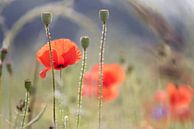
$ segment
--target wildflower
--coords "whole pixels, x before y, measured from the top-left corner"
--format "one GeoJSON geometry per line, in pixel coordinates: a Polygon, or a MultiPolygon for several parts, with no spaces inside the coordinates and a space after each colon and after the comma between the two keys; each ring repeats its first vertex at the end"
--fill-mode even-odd
{"type": "Polygon", "coordinates": [[[176,87],[176,85],[172,83],[170,83],[167,85],[167,89],[169,100],[169,104],[171,108],[172,109],[176,109],[185,108],[189,107],[192,101],[192,94],[193,96],[192,89],[190,87],[190,86],[185,85],[181,85],[178,87],[176,87]]]}
{"type": "MultiPolygon", "coordinates": [[[[54,69],[57,70],[61,70],[61,69],[73,64],[77,63],[81,58],[81,53],[79,49],[78,48],[75,43],[68,39],[57,39],[52,41],[51,40],[52,53],[53,57],[53,61],[54,69]]],[[[52,69],[51,68],[51,67],[49,55],[49,47],[48,43],[42,47],[36,54],[36,59],[46,67],[40,72],[40,76],[43,78],[47,77],[46,76],[46,72],[52,69]]]]}
{"type": "MultiPolygon", "coordinates": [[[[120,65],[116,64],[105,64],[103,67],[103,94],[102,92],[103,100],[105,101],[109,101],[114,100],[118,97],[119,93],[118,89],[119,87],[123,82],[125,78],[125,74],[124,71],[120,65]]],[[[98,88],[99,82],[99,75],[98,77],[99,69],[99,65],[95,65],[92,69],[91,71],[85,73],[84,75],[83,86],[83,90],[82,94],[85,96],[95,96],[99,97],[99,86],[98,88]]]]}
{"type": "Polygon", "coordinates": [[[176,86],[175,84],[171,83],[170,82],[167,86],[167,90],[169,99],[169,106],[171,111],[172,117],[178,120],[183,121],[190,119],[192,117],[191,106],[193,94],[193,91],[191,87],[187,85],[181,85],[177,87],[176,86]]]}

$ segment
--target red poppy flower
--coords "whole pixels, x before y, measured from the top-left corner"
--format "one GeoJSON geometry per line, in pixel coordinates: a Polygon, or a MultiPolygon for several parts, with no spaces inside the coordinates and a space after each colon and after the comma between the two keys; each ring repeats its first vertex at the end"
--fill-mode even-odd
{"type": "Polygon", "coordinates": [[[169,105],[173,119],[174,118],[182,121],[190,119],[192,117],[192,113],[190,109],[192,107],[190,107],[192,102],[193,92],[192,88],[189,86],[185,85],[181,85],[177,87],[176,88],[175,84],[170,83],[167,85],[167,89],[169,100],[169,105]]]}
{"type": "MultiPolygon", "coordinates": [[[[73,64],[77,63],[81,58],[81,53],[79,49],[76,45],[75,43],[68,39],[59,39],[51,41],[51,45],[53,58],[54,69],[57,70],[59,70],[73,64]]],[[[36,59],[46,67],[40,72],[40,76],[43,78],[47,77],[46,76],[46,72],[50,70],[51,69],[50,58],[49,49],[49,45],[47,42],[36,54],[36,59]]]]}
{"type": "Polygon", "coordinates": [[[185,108],[189,107],[190,103],[191,105],[192,99],[193,92],[191,87],[186,85],[181,85],[177,87],[176,86],[175,84],[171,83],[170,82],[167,86],[167,90],[168,94],[170,107],[173,109],[185,108]]]}
{"type": "MultiPolygon", "coordinates": [[[[103,95],[103,100],[108,101],[109,101],[113,100],[117,98],[119,94],[118,88],[123,82],[125,78],[125,74],[124,71],[120,65],[116,64],[107,64],[103,65],[103,90],[102,97],[103,95]]],[[[99,96],[99,65],[95,65],[92,69],[91,71],[87,72],[84,74],[83,87],[83,95],[86,96],[99,96]]]]}

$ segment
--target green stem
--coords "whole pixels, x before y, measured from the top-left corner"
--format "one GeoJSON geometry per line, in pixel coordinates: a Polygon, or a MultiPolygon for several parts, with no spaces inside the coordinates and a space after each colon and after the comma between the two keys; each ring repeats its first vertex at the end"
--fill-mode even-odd
{"type": "Polygon", "coordinates": [[[49,31],[49,27],[45,26],[45,29],[49,44],[50,57],[50,61],[52,74],[52,79],[53,93],[53,123],[56,128],[56,114],[55,111],[56,113],[55,108],[55,102],[56,104],[55,95],[55,77],[54,70],[53,57],[52,53],[51,40],[51,35],[49,31]]]}
{"type": "Polygon", "coordinates": [[[29,99],[29,92],[26,92],[25,106],[24,116],[23,117],[22,124],[21,128],[22,126],[22,129],[24,129],[25,120],[28,109],[29,99]]]}
{"type": "Polygon", "coordinates": [[[99,94],[99,106],[98,104],[99,108],[99,115],[98,113],[99,117],[99,125],[98,129],[101,129],[102,113],[102,105],[103,89],[103,71],[104,55],[104,50],[105,46],[106,34],[107,29],[106,24],[103,24],[102,27],[102,33],[100,47],[99,62],[99,91],[100,89],[99,94]]]}
{"type": "Polygon", "coordinates": [[[62,78],[62,66],[60,69],[60,81],[62,78]]]}
{"type": "Polygon", "coordinates": [[[78,91],[78,99],[77,114],[77,123],[76,121],[77,124],[76,129],[80,128],[79,127],[80,119],[80,112],[82,100],[82,89],[83,77],[85,72],[86,64],[87,52],[85,48],[84,51],[82,65],[80,77],[78,91]]]}

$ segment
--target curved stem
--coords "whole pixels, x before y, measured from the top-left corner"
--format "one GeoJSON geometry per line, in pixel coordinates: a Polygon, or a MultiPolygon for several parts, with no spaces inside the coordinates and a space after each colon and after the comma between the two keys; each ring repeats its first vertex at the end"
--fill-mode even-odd
{"type": "Polygon", "coordinates": [[[99,115],[98,113],[99,117],[99,125],[98,129],[101,129],[101,125],[102,113],[102,106],[103,90],[103,71],[104,55],[105,43],[106,37],[106,33],[107,29],[106,24],[103,24],[102,27],[102,33],[100,47],[99,62],[99,106],[98,104],[99,108],[99,115]]]}
{"type": "Polygon", "coordinates": [[[45,26],[45,29],[49,44],[50,59],[51,68],[52,74],[52,80],[53,94],[53,123],[56,128],[56,114],[55,111],[56,113],[55,109],[55,104],[56,106],[55,102],[56,104],[55,95],[55,76],[54,72],[53,57],[52,53],[51,40],[51,35],[49,31],[49,27],[45,26]]]}
{"type": "Polygon", "coordinates": [[[82,65],[81,71],[79,84],[78,93],[78,99],[77,114],[77,120],[76,124],[77,122],[76,129],[80,128],[79,127],[80,119],[80,112],[82,100],[82,89],[83,77],[85,72],[86,64],[87,52],[85,48],[84,51],[82,65]]]}

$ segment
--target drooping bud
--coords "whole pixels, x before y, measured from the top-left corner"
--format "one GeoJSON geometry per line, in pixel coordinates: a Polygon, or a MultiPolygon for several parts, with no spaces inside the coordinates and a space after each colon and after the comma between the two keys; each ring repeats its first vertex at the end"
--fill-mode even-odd
{"type": "Polygon", "coordinates": [[[81,40],[81,44],[84,49],[87,49],[89,45],[89,37],[87,36],[82,36],[80,40],[81,40]]]}
{"type": "Polygon", "coordinates": [[[20,99],[20,100],[16,106],[17,110],[21,112],[22,112],[25,106],[25,101],[22,99],[20,99]]]}
{"type": "Polygon", "coordinates": [[[99,12],[99,16],[101,20],[103,23],[104,25],[106,23],[109,17],[109,10],[105,9],[101,9],[99,12]]]}
{"type": "Polygon", "coordinates": [[[6,63],[6,67],[9,74],[12,75],[13,74],[12,63],[10,61],[6,63]]]}
{"type": "Polygon", "coordinates": [[[3,62],[6,57],[7,53],[8,53],[8,49],[6,48],[2,48],[1,51],[1,61],[3,62]]]}
{"type": "Polygon", "coordinates": [[[25,87],[27,91],[27,92],[31,92],[32,88],[32,84],[31,80],[27,79],[25,81],[25,87]]]}
{"type": "Polygon", "coordinates": [[[47,28],[52,21],[52,14],[49,12],[43,12],[41,14],[41,18],[43,23],[47,28]]]}

